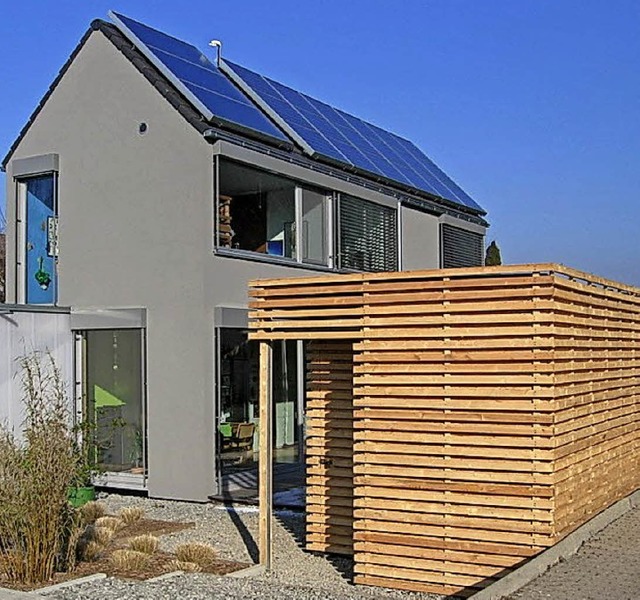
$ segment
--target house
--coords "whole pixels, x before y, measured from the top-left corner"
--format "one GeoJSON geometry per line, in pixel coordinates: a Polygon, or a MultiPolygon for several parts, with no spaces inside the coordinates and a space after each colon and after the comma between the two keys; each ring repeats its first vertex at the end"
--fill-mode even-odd
{"type": "MultiPolygon", "coordinates": [[[[110,21],[94,20],[1,163],[7,174],[7,303],[70,307],[76,366],[75,410],[96,424],[98,453],[107,485],[143,490],[156,497],[202,501],[221,490],[222,477],[252,465],[252,451],[259,423],[257,412],[258,363],[255,345],[247,339],[247,281],[310,274],[482,265],[486,212],[412,143],[234,63],[113,12],[110,21]]],[[[274,376],[276,461],[295,462],[304,454],[304,342],[283,340],[274,356],[274,376]]],[[[314,298],[301,299],[312,310],[314,298]]]]}

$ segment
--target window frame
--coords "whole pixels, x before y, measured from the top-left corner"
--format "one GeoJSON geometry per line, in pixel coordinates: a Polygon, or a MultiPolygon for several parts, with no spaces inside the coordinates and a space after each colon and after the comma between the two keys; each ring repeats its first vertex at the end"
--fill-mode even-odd
{"type": "Polygon", "coordinates": [[[260,164],[256,165],[231,154],[219,152],[213,154],[213,189],[214,193],[213,212],[212,250],[214,255],[235,258],[310,270],[329,272],[366,272],[340,266],[340,246],[341,234],[340,211],[340,197],[346,196],[393,212],[395,229],[393,233],[396,259],[395,270],[400,270],[402,262],[402,231],[399,206],[401,201],[380,202],[364,196],[370,196],[367,190],[362,190],[362,195],[358,194],[357,190],[341,191],[337,181],[335,186],[324,186],[260,164]],[[238,165],[244,168],[277,176],[292,182],[295,186],[296,252],[294,257],[279,256],[237,248],[222,246],[219,239],[221,182],[220,168],[221,160],[238,165]],[[324,227],[325,263],[310,260],[304,260],[302,256],[302,199],[304,190],[316,191],[324,194],[324,227]]]}
{"type": "Polygon", "coordinates": [[[334,235],[332,230],[333,224],[333,207],[335,195],[333,191],[272,170],[250,164],[222,155],[214,156],[214,184],[213,233],[212,238],[213,250],[215,254],[278,264],[309,269],[333,270],[335,252],[333,246],[334,235]],[[221,160],[253,171],[265,173],[284,179],[292,183],[294,188],[295,250],[294,256],[281,256],[253,251],[239,248],[229,248],[220,245],[219,241],[221,184],[220,165],[221,160]],[[321,263],[313,260],[305,260],[302,255],[303,241],[302,213],[303,199],[303,194],[305,190],[318,193],[324,196],[323,205],[325,262],[321,263]]]}

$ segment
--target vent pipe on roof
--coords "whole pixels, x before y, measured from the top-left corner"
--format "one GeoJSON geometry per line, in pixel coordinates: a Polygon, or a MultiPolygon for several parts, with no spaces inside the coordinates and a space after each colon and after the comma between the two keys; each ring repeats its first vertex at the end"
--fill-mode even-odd
{"type": "Polygon", "coordinates": [[[219,66],[220,60],[221,59],[222,43],[220,40],[212,40],[209,42],[209,46],[212,47],[216,48],[216,66],[219,66]]]}

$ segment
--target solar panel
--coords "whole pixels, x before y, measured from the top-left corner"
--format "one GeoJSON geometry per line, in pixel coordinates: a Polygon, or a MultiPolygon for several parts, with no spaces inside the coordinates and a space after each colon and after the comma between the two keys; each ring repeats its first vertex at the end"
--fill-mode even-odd
{"type": "Polygon", "coordinates": [[[225,60],[220,63],[221,70],[228,75],[308,153],[351,165],[368,172],[482,212],[481,207],[454,182],[421,151],[409,141],[254,72],[241,66],[225,60]]]}
{"type": "Polygon", "coordinates": [[[194,46],[158,31],[118,13],[109,12],[111,19],[127,37],[176,87],[208,121],[220,120],[245,132],[249,130],[269,139],[290,144],[290,140],[221,72],[219,68],[194,46]]]}

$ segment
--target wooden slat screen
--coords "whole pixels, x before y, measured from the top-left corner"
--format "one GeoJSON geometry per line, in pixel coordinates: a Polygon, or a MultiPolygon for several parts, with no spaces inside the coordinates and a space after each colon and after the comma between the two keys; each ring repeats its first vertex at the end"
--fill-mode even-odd
{"type": "Polygon", "coordinates": [[[307,350],[307,388],[306,411],[307,459],[307,532],[306,545],[309,550],[351,555],[353,551],[353,350],[351,342],[324,342],[316,341],[310,343],[307,350]]]}
{"type": "MultiPolygon", "coordinates": [[[[444,594],[469,595],[507,573],[532,556],[557,542],[597,513],[640,486],[637,464],[640,457],[640,290],[556,265],[524,265],[260,282],[253,283],[252,335],[257,339],[317,338],[325,344],[340,337],[353,348],[353,446],[340,445],[342,458],[353,463],[353,545],[356,583],[444,594]]],[[[314,368],[327,367],[321,377],[310,368],[310,381],[330,381],[343,375],[344,364],[334,364],[327,353],[317,352],[314,368]]],[[[314,504],[335,502],[338,494],[326,487],[314,489],[314,504]]]]}
{"type": "Polygon", "coordinates": [[[355,344],[354,406],[355,582],[443,594],[464,594],[489,583],[553,542],[553,342],[549,325],[552,318],[552,276],[525,275],[487,278],[468,277],[436,281],[370,281],[364,286],[365,333],[361,342],[355,344]]]}
{"type": "Polygon", "coordinates": [[[558,539],[569,533],[603,508],[640,487],[640,471],[637,467],[640,457],[640,301],[637,291],[584,285],[573,278],[557,278],[554,285],[555,373],[555,465],[555,507],[554,522],[558,539]]]}

